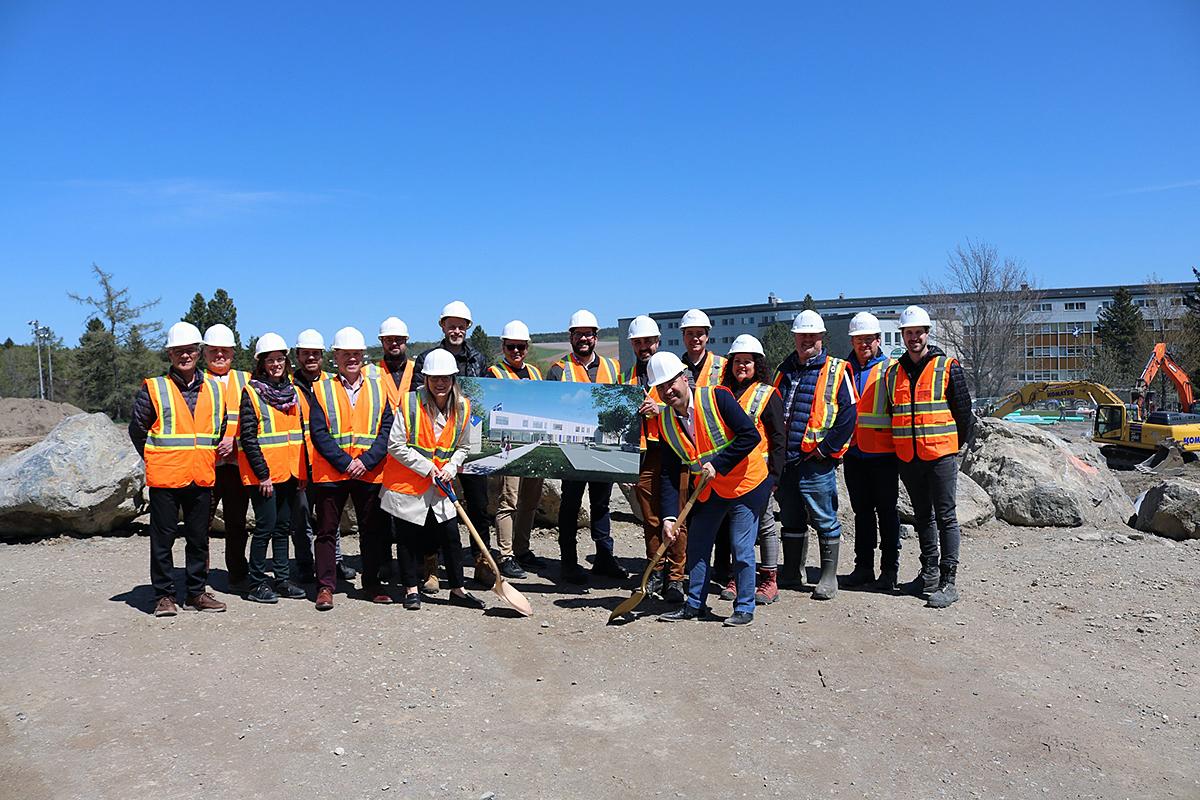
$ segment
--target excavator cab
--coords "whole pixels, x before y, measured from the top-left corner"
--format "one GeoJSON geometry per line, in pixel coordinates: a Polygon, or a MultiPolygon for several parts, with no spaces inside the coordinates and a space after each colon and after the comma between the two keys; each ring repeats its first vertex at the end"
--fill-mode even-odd
{"type": "Polygon", "coordinates": [[[1110,438],[1119,439],[1123,430],[1125,429],[1128,412],[1126,407],[1122,405],[1099,405],[1096,412],[1094,426],[1094,435],[1095,439],[1110,438]]]}

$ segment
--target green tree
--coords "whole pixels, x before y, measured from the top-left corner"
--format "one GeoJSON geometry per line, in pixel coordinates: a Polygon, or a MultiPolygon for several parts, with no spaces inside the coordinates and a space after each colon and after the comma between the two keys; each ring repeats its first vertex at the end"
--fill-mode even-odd
{"type": "Polygon", "coordinates": [[[766,364],[771,373],[764,379],[769,380],[773,379],[774,372],[785,358],[795,350],[794,338],[789,325],[782,322],[776,322],[771,324],[763,331],[761,340],[764,350],[766,364]]]}
{"type": "Polygon", "coordinates": [[[1200,371],[1200,270],[1193,267],[1192,271],[1197,285],[1192,291],[1185,294],[1184,299],[1186,310],[1182,323],[1183,332],[1181,351],[1184,361],[1184,366],[1190,375],[1197,375],[1200,371]]]}
{"type": "Polygon", "coordinates": [[[489,364],[493,363],[496,357],[496,349],[492,339],[488,335],[482,325],[477,325],[470,335],[469,340],[471,346],[481,353],[485,364],[489,364]]]}
{"type": "MultiPolygon", "coordinates": [[[[81,338],[78,352],[79,378],[75,396],[79,405],[87,411],[99,411],[107,413],[115,419],[119,418],[119,408],[122,400],[119,396],[120,375],[108,366],[113,364],[119,368],[120,354],[115,337],[99,317],[91,317],[87,322],[85,331],[81,338]]],[[[127,403],[132,399],[132,390],[129,397],[123,399],[127,403]]]]}
{"type": "Polygon", "coordinates": [[[15,344],[11,337],[7,337],[3,345],[4,349],[9,349],[14,348],[15,344]]]}
{"type": "Polygon", "coordinates": [[[1098,344],[1093,354],[1089,376],[1094,380],[1122,388],[1132,386],[1140,372],[1145,360],[1142,344],[1145,328],[1145,322],[1140,309],[1134,305],[1130,292],[1122,286],[1114,293],[1112,306],[1100,310],[1095,328],[1095,334],[1098,344]]]}
{"type": "Polygon", "coordinates": [[[125,393],[116,398],[116,418],[127,418],[131,411],[132,397],[141,381],[148,376],[161,374],[167,370],[169,363],[163,351],[150,348],[137,330],[131,332],[123,354],[121,379],[120,383],[125,393]]]}
{"type": "Polygon", "coordinates": [[[187,313],[182,317],[182,321],[188,322],[194,325],[202,332],[208,327],[208,316],[207,303],[202,293],[197,292],[194,296],[192,300],[187,313]]]}
{"type": "Polygon", "coordinates": [[[816,311],[817,309],[814,299],[811,294],[807,292],[802,302],[802,310],[811,310],[816,311]]]}

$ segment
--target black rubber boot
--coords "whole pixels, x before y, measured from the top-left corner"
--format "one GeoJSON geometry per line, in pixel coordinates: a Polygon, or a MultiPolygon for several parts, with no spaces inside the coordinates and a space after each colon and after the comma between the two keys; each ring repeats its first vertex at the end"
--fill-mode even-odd
{"type": "Polygon", "coordinates": [[[940,582],[940,577],[936,557],[931,559],[921,556],[921,570],[917,576],[909,585],[909,589],[914,594],[920,596],[927,596],[936,591],[940,582]]]}
{"type": "Polygon", "coordinates": [[[840,547],[840,538],[831,538],[819,537],[821,565],[821,575],[812,597],[819,600],[830,600],[836,595],[838,586],[836,574],[840,547]]]}
{"type": "Polygon", "coordinates": [[[929,596],[927,607],[939,609],[948,607],[959,599],[959,594],[955,585],[956,575],[956,567],[941,569],[939,585],[936,590],[929,596]]]}
{"type": "Polygon", "coordinates": [[[808,535],[798,537],[792,536],[783,536],[781,541],[783,553],[783,562],[779,569],[778,578],[778,584],[779,588],[798,589],[804,589],[807,583],[806,568],[808,545],[808,535]]]}

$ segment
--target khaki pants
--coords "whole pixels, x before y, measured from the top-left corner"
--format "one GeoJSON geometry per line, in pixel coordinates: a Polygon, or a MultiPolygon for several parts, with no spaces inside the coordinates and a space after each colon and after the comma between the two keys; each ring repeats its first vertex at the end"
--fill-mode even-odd
{"type": "MultiPolygon", "coordinates": [[[[652,446],[648,448],[639,472],[636,496],[643,515],[647,559],[652,560],[662,542],[659,512],[661,472],[661,446],[652,446]]],[[[680,581],[684,579],[687,544],[686,521],[678,520],[678,535],[673,544],[668,547],[664,557],[668,581],[680,581]]],[[[686,495],[688,484],[687,473],[682,473],[681,478],[681,502],[686,495]]]]}
{"type": "Polygon", "coordinates": [[[534,515],[541,499],[543,480],[539,478],[525,478],[505,476],[501,478],[501,484],[497,510],[495,517],[498,547],[502,558],[506,558],[527,553],[530,549],[530,538],[534,515]]]}

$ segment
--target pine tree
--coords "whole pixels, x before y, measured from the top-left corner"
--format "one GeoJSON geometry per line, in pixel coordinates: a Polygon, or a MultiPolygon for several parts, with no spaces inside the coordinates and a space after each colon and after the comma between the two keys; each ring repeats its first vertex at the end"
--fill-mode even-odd
{"type": "MultiPolygon", "coordinates": [[[[77,396],[79,404],[87,411],[102,411],[116,418],[121,399],[118,395],[119,372],[113,370],[119,363],[119,351],[115,337],[102,320],[92,316],[87,322],[86,331],[81,337],[77,358],[79,369],[77,396]]],[[[123,398],[126,405],[131,401],[132,392],[130,398],[123,398]]]]}
{"type": "Polygon", "coordinates": [[[1091,372],[1093,379],[1123,387],[1131,386],[1139,374],[1144,360],[1142,344],[1145,328],[1145,323],[1140,309],[1134,305],[1130,292],[1122,286],[1114,293],[1112,306],[1100,310],[1095,328],[1095,334],[1098,344],[1091,372]]]}
{"type": "Polygon", "coordinates": [[[771,380],[780,363],[795,349],[794,338],[787,323],[775,322],[770,325],[763,331],[761,340],[764,350],[766,364],[771,374],[765,377],[756,376],[763,380],[771,380]]]}
{"type": "Polygon", "coordinates": [[[495,350],[491,339],[488,335],[482,325],[477,325],[470,335],[469,340],[470,345],[482,355],[484,364],[492,364],[496,357],[495,350]]]}
{"type": "Polygon", "coordinates": [[[132,331],[121,356],[121,380],[114,407],[114,411],[109,413],[116,419],[126,419],[131,412],[132,399],[142,381],[149,376],[160,375],[166,371],[169,363],[161,351],[151,349],[142,338],[139,331],[132,331]]]}
{"type": "Polygon", "coordinates": [[[182,317],[182,321],[188,322],[194,325],[202,332],[209,326],[208,319],[208,310],[207,303],[202,293],[197,292],[194,296],[187,313],[182,317]]]}
{"type": "Polygon", "coordinates": [[[809,310],[818,311],[814,299],[811,294],[807,292],[802,302],[802,310],[809,310]]]}

